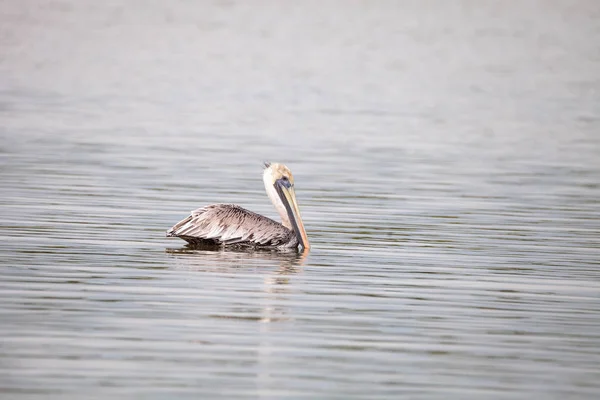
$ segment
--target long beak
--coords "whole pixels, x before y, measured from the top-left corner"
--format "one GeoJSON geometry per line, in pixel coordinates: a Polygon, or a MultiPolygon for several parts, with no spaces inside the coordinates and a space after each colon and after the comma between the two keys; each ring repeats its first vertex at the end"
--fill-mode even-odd
{"type": "Polygon", "coordinates": [[[305,249],[309,249],[310,245],[307,236],[300,213],[297,203],[293,186],[287,181],[277,180],[275,183],[275,187],[286,209],[288,216],[298,240],[301,246],[305,249]]]}

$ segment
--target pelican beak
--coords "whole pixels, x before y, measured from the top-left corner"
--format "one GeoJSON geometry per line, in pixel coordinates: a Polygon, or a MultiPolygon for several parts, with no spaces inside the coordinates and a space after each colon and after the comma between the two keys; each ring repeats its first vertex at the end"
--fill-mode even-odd
{"type": "Polygon", "coordinates": [[[309,249],[310,247],[307,236],[300,213],[297,203],[293,185],[287,180],[279,179],[275,181],[274,186],[286,209],[288,216],[298,240],[301,246],[305,249],[309,249]]]}

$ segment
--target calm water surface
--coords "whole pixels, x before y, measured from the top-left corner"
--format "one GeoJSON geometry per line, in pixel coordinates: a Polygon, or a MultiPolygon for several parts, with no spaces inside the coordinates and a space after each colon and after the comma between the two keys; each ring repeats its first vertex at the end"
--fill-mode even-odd
{"type": "Polygon", "coordinates": [[[264,2],[28,1],[7,0],[0,11],[0,398],[53,398],[361,398],[462,399],[469,398],[595,398],[600,392],[600,5],[597,1],[558,2],[264,2]],[[261,183],[262,160],[286,162],[294,171],[299,202],[313,247],[307,258],[296,254],[189,251],[180,240],[164,238],[165,230],[197,207],[214,202],[230,202],[275,217],[261,183]]]}

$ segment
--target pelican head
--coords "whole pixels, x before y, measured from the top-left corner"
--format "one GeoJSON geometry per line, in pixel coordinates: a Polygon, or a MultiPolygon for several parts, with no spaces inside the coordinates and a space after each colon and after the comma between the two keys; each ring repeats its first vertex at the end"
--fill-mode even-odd
{"type": "Polygon", "coordinates": [[[311,248],[310,246],[297,203],[294,188],[294,179],[292,174],[288,167],[282,164],[265,162],[265,169],[263,175],[263,180],[267,194],[277,210],[281,217],[283,225],[294,232],[300,245],[305,249],[311,248]]]}

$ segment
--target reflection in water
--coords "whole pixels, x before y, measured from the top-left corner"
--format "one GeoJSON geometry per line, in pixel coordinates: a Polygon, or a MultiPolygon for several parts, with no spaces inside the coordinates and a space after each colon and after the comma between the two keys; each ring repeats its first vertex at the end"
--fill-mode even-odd
{"type": "MultiPolygon", "coordinates": [[[[290,276],[298,274],[309,253],[308,248],[301,251],[291,250],[283,251],[260,249],[249,250],[237,249],[200,249],[196,246],[192,247],[187,246],[179,249],[167,248],[166,252],[175,260],[172,264],[173,268],[207,272],[216,272],[234,274],[242,272],[261,270],[260,274],[263,278],[263,296],[260,305],[261,311],[253,317],[263,323],[286,321],[292,319],[286,307],[279,306],[275,304],[287,304],[285,296],[289,291],[290,276]],[[264,270],[271,271],[266,274],[264,270]]],[[[216,314],[213,317],[222,318],[229,318],[236,313],[231,309],[232,313],[216,314]]]]}
{"type": "Polygon", "coordinates": [[[164,251],[175,259],[175,266],[178,268],[183,268],[199,270],[204,270],[212,268],[226,269],[233,268],[242,268],[255,267],[274,262],[278,262],[281,273],[296,273],[299,267],[302,266],[309,253],[309,249],[284,251],[261,249],[226,249],[210,247],[201,248],[197,246],[192,247],[187,246],[180,248],[168,248],[164,251]]]}

